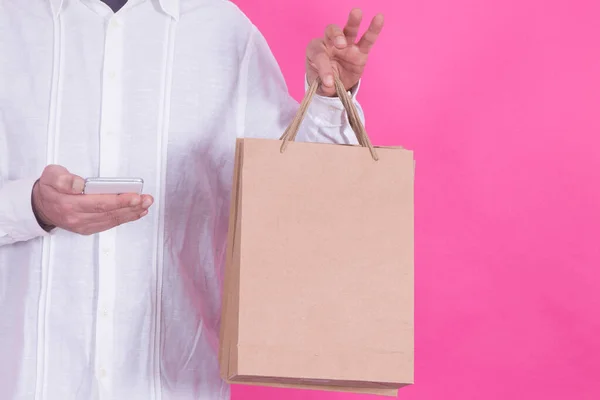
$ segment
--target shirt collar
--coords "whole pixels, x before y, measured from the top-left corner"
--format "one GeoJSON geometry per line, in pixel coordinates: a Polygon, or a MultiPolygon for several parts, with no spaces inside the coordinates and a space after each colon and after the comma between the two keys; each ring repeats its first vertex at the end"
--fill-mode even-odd
{"type": "Polygon", "coordinates": [[[180,11],[180,0],[159,0],[159,3],[162,9],[166,14],[170,15],[173,19],[177,20],[179,19],[180,11]]]}
{"type": "Polygon", "coordinates": [[[54,16],[56,18],[62,9],[63,5],[63,0],[50,0],[50,4],[52,12],[52,13],[54,16]]]}
{"type": "MultiPolygon", "coordinates": [[[[180,12],[180,0],[158,0],[159,5],[164,12],[176,20],[180,19],[179,18],[180,12]]],[[[49,0],[51,7],[53,15],[57,17],[61,11],[64,5],[64,0],[49,0]]]]}

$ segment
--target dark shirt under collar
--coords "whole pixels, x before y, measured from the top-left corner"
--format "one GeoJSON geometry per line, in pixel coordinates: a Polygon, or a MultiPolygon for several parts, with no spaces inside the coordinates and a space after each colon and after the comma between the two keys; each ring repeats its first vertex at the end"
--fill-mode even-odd
{"type": "Polygon", "coordinates": [[[112,9],[115,13],[123,7],[127,1],[128,0],[101,0],[105,3],[112,9]]]}

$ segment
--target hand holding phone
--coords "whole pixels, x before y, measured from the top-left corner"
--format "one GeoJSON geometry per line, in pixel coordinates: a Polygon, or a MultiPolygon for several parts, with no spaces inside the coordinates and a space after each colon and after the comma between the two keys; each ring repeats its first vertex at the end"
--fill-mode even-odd
{"type": "Polygon", "coordinates": [[[34,213],[43,228],[47,230],[57,227],[76,233],[87,235],[104,231],[125,223],[137,220],[145,216],[153,202],[152,195],[141,195],[142,183],[138,179],[107,183],[93,183],[88,186],[86,195],[86,181],[82,178],[69,172],[66,168],[56,165],[51,165],[46,168],[32,189],[32,205],[34,213]]]}

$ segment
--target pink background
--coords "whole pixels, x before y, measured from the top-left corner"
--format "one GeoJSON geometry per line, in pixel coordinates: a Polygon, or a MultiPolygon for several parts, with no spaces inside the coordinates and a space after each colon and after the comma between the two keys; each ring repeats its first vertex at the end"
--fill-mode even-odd
{"type": "MultiPolygon", "coordinates": [[[[359,97],[367,115],[367,128],[376,144],[403,145],[416,151],[416,385],[401,390],[400,398],[408,400],[497,400],[516,399],[573,400],[600,399],[600,26],[600,0],[296,0],[236,0],[267,37],[281,65],[294,96],[300,98],[303,90],[304,48],[311,37],[320,36],[327,23],[343,24],[351,6],[361,6],[369,18],[381,10],[386,16],[386,27],[373,52],[359,97]]],[[[234,387],[233,400],[347,400],[372,399],[366,396],[258,388],[234,387]]]]}

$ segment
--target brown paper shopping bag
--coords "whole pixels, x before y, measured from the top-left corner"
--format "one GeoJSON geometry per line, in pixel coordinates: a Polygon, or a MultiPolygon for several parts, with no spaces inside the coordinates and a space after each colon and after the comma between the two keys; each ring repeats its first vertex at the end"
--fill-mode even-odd
{"type": "Polygon", "coordinates": [[[398,388],[413,383],[413,320],[414,208],[413,201],[414,161],[412,152],[401,148],[373,148],[353,104],[340,81],[336,78],[336,87],[361,146],[352,146],[293,142],[319,82],[313,83],[301,105],[300,110],[281,140],[239,139],[237,145],[231,205],[228,250],[224,284],[219,357],[222,377],[230,383],[396,395],[398,388]]]}

